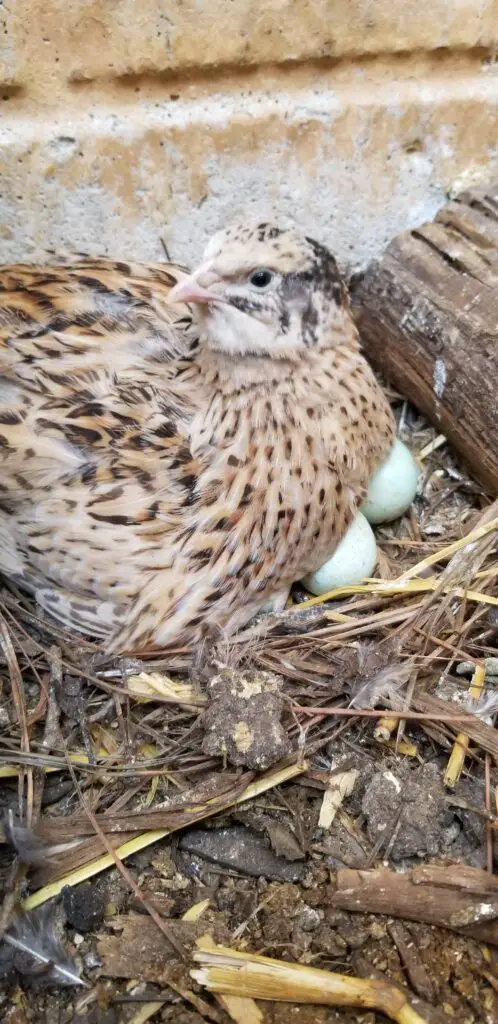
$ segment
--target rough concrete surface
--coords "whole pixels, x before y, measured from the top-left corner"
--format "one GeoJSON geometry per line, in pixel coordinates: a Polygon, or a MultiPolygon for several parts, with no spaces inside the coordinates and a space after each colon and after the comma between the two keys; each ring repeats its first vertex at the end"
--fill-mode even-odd
{"type": "Polygon", "coordinates": [[[498,171],[496,119],[498,110],[498,3],[494,0],[281,0],[11,0],[0,4],[0,239],[0,260],[35,259],[43,248],[76,249],[149,259],[162,259],[161,235],[175,259],[195,261],[208,235],[229,219],[249,212],[291,220],[330,245],[345,267],[358,267],[377,254],[397,231],[430,219],[451,191],[491,180],[498,171]]]}

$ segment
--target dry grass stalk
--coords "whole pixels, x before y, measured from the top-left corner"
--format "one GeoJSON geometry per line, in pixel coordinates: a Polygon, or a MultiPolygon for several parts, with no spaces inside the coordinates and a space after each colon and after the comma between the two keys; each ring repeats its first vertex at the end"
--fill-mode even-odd
{"type": "Polygon", "coordinates": [[[359,775],[359,771],[353,768],[343,772],[335,773],[329,780],[323,798],[319,816],[318,826],[323,829],[330,828],[345,798],[351,795],[359,775]]]}
{"type": "Polygon", "coordinates": [[[153,1016],[161,1010],[164,1005],[164,1001],[157,1001],[153,1002],[151,1001],[142,1005],[133,1016],[129,1019],[128,1024],[145,1024],[153,1016]]]}
{"type": "MultiPolygon", "coordinates": [[[[464,732],[460,732],[457,736],[448,762],[444,777],[444,784],[449,788],[455,788],[461,774],[470,742],[470,738],[468,734],[464,732]]],[[[485,678],[485,671],[484,666],[478,665],[475,669],[469,693],[470,700],[477,702],[482,694],[485,678]]]]}
{"type": "Polygon", "coordinates": [[[309,967],[237,951],[218,946],[213,950],[209,945],[203,947],[201,938],[197,943],[200,948],[192,955],[199,968],[191,971],[192,978],[212,992],[282,1002],[301,1003],[312,1003],[331,1006],[353,1006],[358,1008],[379,1010],[399,1024],[428,1024],[409,1004],[403,992],[386,982],[356,978],[309,967]]]}
{"type": "MultiPolygon", "coordinates": [[[[218,1002],[236,1024],[264,1024],[263,1014],[254,999],[240,994],[221,994],[217,993],[216,998],[218,1002]]],[[[204,935],[199,944],[205,950],[216,951],[216,945],[210,935],[204,935]]]]}
{"type": "MultiPolygon", "coordinates": [[[[450,734],[455,735],[456,730],[454,724],[458,720],[463,721],[457,716],[453,717],[445,711],[451,704],[431,694],[423,692],[416,692],[411,700],[413,705],[427,722],[443,722],[447,727],[450,734]]],[[[477,748],[484,752],[487,752],[498,762],[498,731],[474,715],[467,715],[465,719],[465,731],[477,748]]]]}

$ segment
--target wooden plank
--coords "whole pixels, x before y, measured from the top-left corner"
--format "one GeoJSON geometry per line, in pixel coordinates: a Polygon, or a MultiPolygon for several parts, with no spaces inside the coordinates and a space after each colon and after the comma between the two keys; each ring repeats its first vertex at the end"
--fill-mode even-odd
{"type": "Polygon", "coordinates": [[[498,495],[498,184],[488,189],[468,192],[442,209],[433,222],[395,238],[381,259],[372,264],[352,288],[353,310],[367,356],[428,418],[449,440],[466,461],[470,472],[492,495],[498,495]]]}

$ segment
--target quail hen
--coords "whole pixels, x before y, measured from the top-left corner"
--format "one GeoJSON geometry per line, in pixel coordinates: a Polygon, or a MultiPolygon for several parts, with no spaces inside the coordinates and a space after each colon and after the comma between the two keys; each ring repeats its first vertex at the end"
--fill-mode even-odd
{"type": "Polygon", "coordinates": [[[318,568],[333,552],[360,504],[370,477],[392,446],[395,434],[390,408],[362,354],[335,260],[322,245],[293,231],[263,223],[226,228],[211,239],[198,270],[190,276],[179,265],[131,263],[81,257],[47,266],[18,265],[0,268],[0,568],[57,620],[105,641],[109,651],[137,650],[146,646],[194,645],[207,635],[234,631],[255,615],[271,595],[286,593],[294,580],[318,568]]]}

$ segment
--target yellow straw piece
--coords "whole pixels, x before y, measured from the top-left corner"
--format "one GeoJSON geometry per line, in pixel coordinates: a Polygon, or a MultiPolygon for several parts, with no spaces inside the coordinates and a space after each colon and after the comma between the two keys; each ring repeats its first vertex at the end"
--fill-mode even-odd
{"type": "MultiPolygon", "coordinates": [[[[409,579],[405,577],[400,577],[395,580],[375,580],[363,584],[351,585],[337,588],[317,597],[312,598],[300,604],[298,608],[303,609],[331,600],[356,594],[387,596],[406,595],[435,591],[441,583],[434,577],[427,579],[409,579]]],[[[442,591],[479,603],[498,606],[498,597],[460,587],[445,586],[442,591]]],[[[419,562],[419,568],[423,564],[419,562]]]]}
{"type": "Polygon", "coordinates": [[[397,744],[396,741],[391,739],[384,744],[389,748],[394,750],[396,754],[411,757],[418,757],[418,749],[416,745],[406,740],[400,740],[397,744]]]}
{"type": "MultiPolygon", "coordinates": [[[[327,611],[326,616],[328,621],[334,621],[340,624],[355,624],[356,620],[355,616],[345,614],[335,611],[327,611]]],[[[308,603],[303,601],[301,605],[296,605],[295,608],[299,608],[303,605],[308,603]]]]}
{"type": "MultiPolygon", "coordinates": [[[[33,909],[60,893],[65,885],[76,885],[90,878],[115,864],[114,860],[108,853],[70,872],[66,876],[51,883],[27,897],[23,903],[23,908],[27,911],[33,909]]],[[[122,860],[143,849],[167,835],[169,830],[155,830],[140,834],[116,849],[117,856],[122,860]]]]}
{"type": "Polygon", "coordinates": [[[386,716],[380,718],[374,731],[374,739],[379,742],[385,744],[389,741],[393,732],[399,726],[399,719],[386,716]]]}
{"type": "MultiPolygon", "coordinates": [[[[264,1024],[264,1020],[262,1012],[255,1001],[251,998],[244,997],[239,995],[224,995],[218,994],[216,997],[218,1002],[230,1017],[237,1024],[264,1024]]],[[[199,938],[197,945],[204,950],[216,951],[216,944],[210,935],[206,934],[199,938]]]]}
{"type": "MultiPolygon", "coordinates": [[[[18,776],[22,766],[5,764],[0,767],[0,778],[9,778],[18,776]]],[[[89,765],[89,760],[87,754],[83,753],[75,753],[67,755],[72,764],[81,765],[89,765]]],[[[49,766],[40,765],[46,773],[51,773],[65,770],[66,764],[61,763],[54,766],[49,766]]],[[[109,757],[108,752],[101,749],[96,756],[101,757],[109,757]]],[[[105,764],[100,763],[97,767],[101,768],[105,771],[105,764]]],[[[39,767],[34,762],[30,767],[39,767]]]]}
{"type": "MultiPolygon", "coordinates": [[[[20,766],[12,765],[8,764],[0,767],[0,778],[14,778],[18,776],[20,771],[20,766]]],[[[47,773],[52,773],[63,769],[60,767],[45,767],[44,770],[47,773]]],[[[34,767],[31,764],[30,767],[34,767]]]]}
{"type": "Polygon", "coordinates": [[[213,949],[205,946],[200,938],[197,943],[198,949],[193,956],[200,969],[191,971],[191,977],[214,993],[293,1003],[311,1003],[332,1006],[353,1006],[363,1009],[372,1009],[381,1011],[399,1024],[427,1024],[426,1020],[410,1007],[403,991],[382,980],[360,979],[298,964],[293,964],[217,946],[213,949]]]}
{"type": "MultiPolygon", "coordinates": [[[[309,766],[305,760],[283,768],[271,771],[248,785],[236,800],[227,800],[226,805],[205,803],[204,807],[205,813],[200,817],[196,817],[196,822],[254,798],[262,793],[307,771],[309,766]]],[[[51,898],[59,894],[65,885],[76,885],[115,865],[114,859],[108,854],[104,854],[33,893],[23,903],[24,910],[30,910],[42,904],[51,898]]],[[[133,838],[114,850],[117,856],[121,861],[183,827],[189,822],[184,822],[173,828],[147,831],[133,838]]]]}
{"type": "MultiPolygon", "coordinates": [[[[454,788],[459,780],[464,764],[466,755],[469,747],[469,736],[465,733],[461,731],[456,738],[448,762],[444,778],[444,784],[449,788],[454,788]]],[[[477,664],[474,673],[469,691],[469,696],[472,701],[477,701],[481,695],[485,680],[485,667],[477,664]]]]}
{"type": "Polygon", "coordinates": [[[422,461],[444,444],[448,441],[444,434],[439,434],[436,438],[427,444],[421,451],[417,453],[417,460],[422,461]]]}
{"type": "Polygon", "coordinates": [[[191,906],[182,916],[181,920],[188,922],[196,922],[208,908],[210,904],[210,899],[206,899],[191,906]]]}
{"type": "Polygon", "coordinates": [[[131,1019],[130,1017],[128,1024],[144,1024],[154,1016],[164,1006],[166,1001],[161,1001],[151,1002],[143,1004],[137,1012],[131,1019]]]}
{"type": "Polygon", "coordinates": [[[498,530],[498,517],[485,524],[477,528],[459,540],[449,545],[430,555],[409,569],[398,577],[398,581],[410,579],[429,567],[438,562],[449,557],[458,551],[479,540],[486,535],[494,530],[498,530]]]}
{"type": "Polygon", "coordinates": [[[160,673],[153,673],[142,672],[136,675],[129,675],[125,682],[125,688],[132,696],[149,700],[156,698],[162,698],[168,702],[197,707],[205,705],[207,701],[205,696],[201,694],[190,684],[171,680],[168,676],[160,673]]]}
{"type": "Polygon", "coordinates": [[[228,996],[218,995],[218,1000],[235,1024],[264,1024],[264,1018],[261,1009],[253,999],[246,998],[234,995],[228,996]]]}

